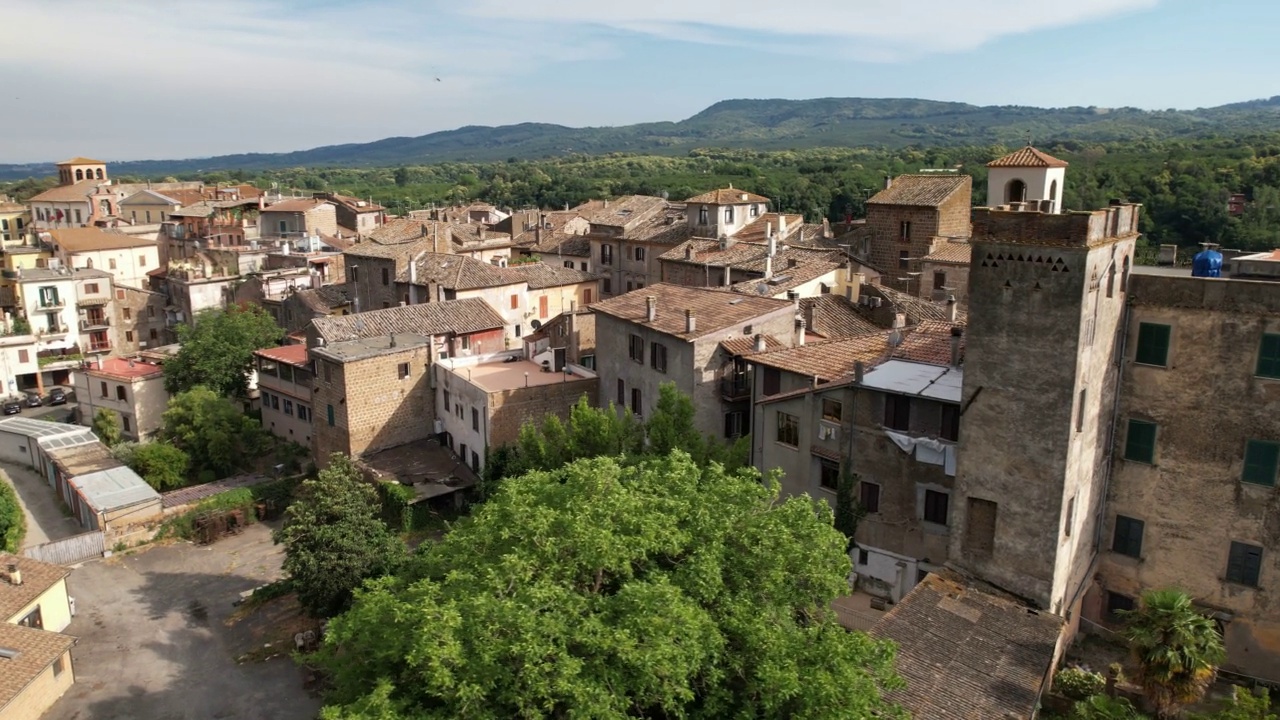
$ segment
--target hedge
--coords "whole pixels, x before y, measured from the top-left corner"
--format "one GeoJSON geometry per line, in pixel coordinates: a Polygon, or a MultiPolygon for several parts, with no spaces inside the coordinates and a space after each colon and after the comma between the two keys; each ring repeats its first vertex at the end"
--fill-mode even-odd
{"type": "Polygon", "coordinates": [[[245,488],[237,488],[205,498],[184,513],[172,517],[164,521],[156,539],[173,537],[185,539],[191,539],[194,534],[194,522],[197,517],[208,512],[224,512],[238,509],[244,511],[246,523],[251,523],[258,519],[256,515],[256,504],[261,503],[273,503],[285,505],[292,500],[294,490],[301,483],[302,477],[292,477],[245,488]]]}
{"type": "Polygon", "coordinates": [[[0,482],[0,550],[16,554],[22,546],[26,531],[26,523],[24,513],[13,486],[8,482],[0,482]]]}

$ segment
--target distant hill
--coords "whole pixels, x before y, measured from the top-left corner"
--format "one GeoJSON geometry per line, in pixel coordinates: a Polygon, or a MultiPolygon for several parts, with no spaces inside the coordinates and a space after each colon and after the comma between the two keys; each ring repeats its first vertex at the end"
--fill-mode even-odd
{"type": "MultiPolygon", "coordinates": [[[[195,159],[112,163],[115,174],[158,175],[234,169],[254,170],[306,166],[387,166],[424,164],[450,160],[482,162],[515,158],[525,159],[574,154],[632,153],[675,154],[701,147],[747,147],[765,150],[836,146],[875,146],[879,147],[1020,144],[1029,134],[1041,146],[1066,141],[1101,142],[1244,134],[1280,130],[1280,95],[1272,98],[1192,110],[1149,111],[1132,108],[984,106],[914,99],[827,98],[804,100],[757,99],[723,100],[685,120],[612,127],[573,128],[550,124],[525,123],[498,127],[472,126],[415,137],[395,137],[368,143],[327,146],[289,153],[232,155],[195,159]]],[[[0,180],[54,174],[52,164],[0,165],[0,180]]]]}

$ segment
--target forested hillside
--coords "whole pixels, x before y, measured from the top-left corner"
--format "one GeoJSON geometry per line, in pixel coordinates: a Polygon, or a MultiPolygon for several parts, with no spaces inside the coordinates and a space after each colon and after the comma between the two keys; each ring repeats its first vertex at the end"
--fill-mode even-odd
{"type": "MultiPolygon", "coordinates": [[[[482,163],[445,163],[378,168],[315,168],[175,174],[176,179],[202,179],[207,182],[250,181],[266,189],[276,184],[283,192],[329,190],[371,198],[395,212],[431,205],[483,200],[505,207],[562,207],[590,199],[634,193],[661,195],[677,200],[729,184],[773,198],[775,209],[802,213],[812,221],[862,216],[866,199],[883,185],[883,177],[930,168],[955,168],[974,176],[975,204],[985,203],[985,163],[1013,148],[1003,145],[930,148],[872,149],[833,148],[770,152],[745,150],[697,150],[678,156],[618,154],[482,163]]],[[[1149,242],[1191,245],[1210,240],[1231,247],[1262,249],[1277,246],[1276,228],[1280,226],[1280,132],[1235,138],[1098,143],[1067,142],[1040,147],[1069,162],[1064,200],[1068,209],[1101,208],[1113,197],[1144,203],[1143,228],[1149,242]],[[1250,198],[1244,215],[1235,219],[1226,212],[1227,196],[1236,191],[1250,198]]],[[[51,179],[0,184],[0,190],[24,198],[53,184],[51,179]]],[[[122,176],[122,180],[139,180],[143,176],[122,176]]]]}
{"type": "MultiPolygon", "coordinates": [[[[336,145],[289,153],[233,155],[209,158],[112,163],[116,173],[159,174],[236,169],[255,170],[304,166],[380,166],[458,161],[476,162],[624,152],[642,154],[682,155],[693,149],[706,147],[781,150],[832,147],[900,148],[910,146],[958,146],[1023,143],[1029,135],[1035,143],[1144,141],[1280,131],[1280,96],[1211,108],[1152,111],[1131,108],[991,106],[913,99],[828,98],[800,100],[758,99],[721,101],[685,120],[612,127],[579,128],[533,123],[496,127],[471,126],[414,137],[389,138],[369,143],[336,145]]],[[[53,174],[51,164],[0,165],[0,180],[53,174]]]]}

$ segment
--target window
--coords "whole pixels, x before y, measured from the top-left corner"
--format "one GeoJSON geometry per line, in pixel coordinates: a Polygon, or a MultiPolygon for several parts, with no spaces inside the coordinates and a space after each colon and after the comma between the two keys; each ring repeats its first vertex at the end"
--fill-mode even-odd
{"type": "Polygon", "coordinates": [[[902,241],[909,241],[911,234],[911,221],[900,221],[900,230],[899,239],[902,241]]]}
{"type": "Polygon", "coordinates": [[[632,414],[638,417],[643,416],[642,407],[642,397],[640,388],[632,388],[631,395],[631,410],[632,414]]]}
{"type": "Polygon", "coordinates": [[[1008,182],[1005,189],[1005,203],[1013,203],[1024,202],[1026,197],[1026,183],[1018,179],[1013,179],[1008,182]]]}
{"type": "Polygon", "coordinates": [[[18,349],[18,356],[19,362],[24,364],[29,362],[29,353],[27,349],[18,349]]]}
{"type": "Polygon", "coordinates": [[[410,376],[410,370],[409,363],[405,362],[406,363],[398,363],[398,379],[403,380],[410,376]]]}
{"type": "Polygon", "coordinates": [[[612,285],[611,278],[602,278],[602,292],[606,294],[612,294],[612,285]]]}
{"type": "Polygon", "coordinates": [[[1083,431],[1085,421],[1087,397],[1087,388],[1082,388],[1078,394],[1076,420],[1076,431],[1079,432],[1083,431]]]}
{"type": "Polygon", "coordinates": [[[636,261],[643,262],[645,259],[645,249],[642,247],[636,247],[634,251],[634,256],[636,261]]]}
{"type": "Polygon", "coordinates": [[[563,266],[567,268],[572,269],[574,268],[574,262],[572,261],[563,261],[563,266]]]}
{"type": "Polygon", "coordinates": [[[278,223],[279,233],[283,234],[287,232],[288,225],[286,220],[280,220],[278,223]]]}
{"type": "Polygon", "coordinates": [[[132,320],[132,312],[131,308],[123,308],[122,313],[123,311],[123,318],[126,320],[132,320]]]}
{"type": "Polygon", "coordinates": [[[591,304],[592,300],[592,290],[589,288],[583,290],[583,300],[582,302],[584,307],[591,304]]]}
{"type": "Polygon", "coordinates": [[[868,564],[869,560],[869,555],[868,551],[864,548],[858,548],[858,558],[857,563],[864,566],[868,564]]]}
{"type": "Polygon", "coordinates": [[[127,400],[126,388],[122,385],[117,385],[116,390],[116,399],[122,401],[127,400]]]}
{"type": "Polygon", "coordinates": [[[149,336],[151,340],[158,340],[158,331],[153,328],[149,330],[149,336]]]}
{"type": "Polygon", "coordinates": [[[945,272],[935,271],[933,274],[933,286],[934,290],[943,290],[946,286],[947,277],[945,272]]]}
{"type": "MultiPolygon", "coordinates": [[[[122,289],[116,289],[116,300],[124,300],[126,297],[126,292],[122,289]]],[[[114,269],[114,261],[112,261],[112,266],[114,269]]]]}
{"type": "Polygon", "coordinates": [[[1058,185],[1057,180],[1052,180],[1050,186],[1048,196],[1048,200],[1055,201],[1057,198],[1057,191],[1058,185]]]}
{"type": "Polygon", "coordinates": [[[348,274],[352,282],[356,282],[358,279],[358,266],[352,266],[348,269],[348,274]]]}
{"type": "Polygon", "coordinates": [[[629,340],[629,355],[630,359],[638,363],[643,364],[644,360],[644,341],[639,335],[631,334],[629,340]]]}
{"type": "Polygon", "coordinates": [[[84,287],[86,294],[99,294],[99,285],[96,283],[86,283],[84,287]]]}
{"type": "Polygon", "coordinates": [[[389,279],[390,281],[389,273],[389,269],[384,266],[381,270],[381,278],[383,286],[389,285],[389,279]]]}
{"type": "Polygon", "coordinates": [[[460,402],[455,405],[455,415],[460,419],[464,417],[464,413],[463,406],[460,402]]]}
{"type": "Polygon", "coordinates": [[[819,477],[821,487],[832,490],[838,490],[840,470],[839,463],[825,458],[819,458],[819,477]]]}
{"type": "Polygon", "coordinates": [[[667,373],[667,349],[665,345],[657,342],[652,342],[650,348],[650,362],[653,369],[663,373],[667,373]]]}
{"type": "Polygon", "coordinates": [[[909,251],[904,250],[899,252],[898,269],[905,269],[909,268],[909,251]]]}
{"type": "Polygon", "coordinates": [[[17,625],[35,629],[43,629],[43,625],[41,609],[38,605],[33,611],[18,621],[17,625]]]}
{"type": "Polygon", "coordinates": [[[873,482],[861,481],[859,485],[859,501],[861,505],[867,513],[879,513],[880,494],[881,490],[879,485],[873,482]]]}
{"type": "Polygon", "coordinates": [[[1155,446],[1158,426],[1154,423],[1130,418],[1128,425],[1124,455],[1126,460],[1150,464],[1154,464],[1155,446]]]}
{"type": "Polygon", "coordinates": [[[699,211],[699,218],[698,225],[707,225],[709,218],[708,209],[706,206],[702,206],[699,211]]]}
{"type": "Polygon", "coordinates": [[[1280,443],[1255,440],[1249,440],[1246,444],[1242,482],[1270,487],[1276,485],[1277,468],[1280,463],[1280,443]]]}
{"type": "Polygon", "coordinates": [[[472,426],[473,430],[478,432],[480,429],[480,418],[478,408],[473,407],[471,410],[471,416],[472,426]]]}
{"type": "Polygon", "coordinates": [[[777,417],[776,442],[793,447],[798,447],[799,442],[798,417],[780,411],[776,413],[777,417]]]}
{"type": "Polygon", "coordinates": [[[613,245],[605,244],[601,246],[601,263],[605,265],[611,265],[613,257],[613,245]]]}
{"type": "Polygon", "coordinates": [[[1140,364],[1158,366],[1167,366],[1171,329],[1170,325],[1143,322],[1139,324],[1138,340],[1135,357],[1135,361],[1140,364]]]}
{"type": "Polygon", "coordinates": [[[821,414],[822,419],[829,422],[838,423],[842,420],[842,402],[828,398],[822,398],[821,414]]]}
{"type": "Polygon", "coordinates": [[[512,294],[509,299],[510,309],[519,309],[519,294],[512,294]]]}
{"type": "Polygon", "coordinates": [[[751,204],[749,211],[750,217],[754,218],[758,217],[759,213],[759,204],[751,204]]]}
{"type": "Polygon", "coordinates": [[[108,258],[109,269],[117,269],[117,262],[115,258],[108,258]]]}
{"type": "Polygon", "coordinates": [[[481,469],[480,464],[480,458],[477,452],[473,450],[471,453],[471,468],[474,472],[479,473],[481,469]]]}
{"type": "Polygon", "coordinates": [[[334,426],[335,415],[333,405],[329,404],[326,409],[327,409],[327,423],[330,427],[334,426]]]}
{"type": "Polygon", "coordinates": [[[595,370],[595,360],[594,355],[584,355],[579,358],[579,363],[581,366],[591,370],[595,370]]]}
{"type": "Polygon", "coordinates": [[[948,516],[949,496],[948,492],[926,489],[924,495],[923,521],[944,526],[948,524],[948,516]]]}
{"type": "Polygon", "coordinates": [[[634,284],[632,280],[628,280],[626,284],[626,286],[627,292],[631,292],[634,288],[634,284]]]}
{"type": "Polygon", "coordinates": [[[82,223],[82,215],[80,209],[77,209],[74,211],[75,215],[75,223],[82,223]]]}
{"type": "Polygon", "coordinates": [[[107,383],[104,381],[100,381],[100,391],[101,397],[105,398],[109,397],[109,393],[107,383]]]}
{"type": "Polygon", "coordinates": [[[280,410],[280,396],[272,394],[270,395],[271,405],[272,410],[280,410]]]}
{"type": "Polygon", "coordinates": [[[942,404],[939,435],[940,438],[954,442],[958,442],[959,427],[960,421],[960,409],[959,405],[951,404],[942,404]]]}
{"type": "Polygon", "coordinates": [[[1262,547],[1233,541],[1230,547],[1226,576],[1227,582],[1254,587],[1258,587],[1261,565],[1262,547]]]}
{"type": "Polygon", "coordinates": [[[1064,535],[1069,538],[1072,534],[1072,530],[1074,518],[1074,510],[1075,498],[1074,496],[1069,499],[1066,509],[1064,527],[1064,535]]]}
{"type": "Polygon", "coordinates": [[[293,405],[292,401],[288,399],[283,399],[283,406],[282,411],[284,415],[293,416],[293,405]]]}
{"type": "Polygon", "coordinates": [[[1263,334],[1260,342],[1259,353],[1255,375],[1262,377],[1280,379],[1280,334],[1269,334],[1263,334]]]}
{"type": "Polygon", "coordinates": [[[1135,558],[1141,558],[1144,528],[1144,521],[1117,514],[1112,547],[1113,552],[1135,558]]]}
{"type": "Polygon", "coordinates": [[[134,335],[133,331],[129,330],[125,332],[125,336],[126,342],[132,343],[134,340],[134,335]]]}
{"type": "Polygon", "coordinates": [[[965,549],[976,554],[990,555],[994,549],[994,540],[998,515],[998,503],[982,498],[968,497],[967,502],[968,513],[966,522],[965,549]]]}
{"type": "Polygon", "coordinates": [[[451,400],[451,395],[449,390],[445,389],[442,390],[443,402],[443,406],[447,412],[447,410],[452,407],[451,400]]]}
{"type": "Polygon", "coordinates": [[[66,655],[58,657],[53,666],[54,677],[57,678],[61,676],[65,669],[65,661],[66,655]]]}
{"type": "Polygon", "coordinates": [[[780,393],[781,377],[781,373],[779,369],[770,367],[765,367],[763,375],[763,391],[764,395],[772,395],[780,393]]]}
{"type": "Polygon", "coordinates": [[[734,221],[734,206],[727,206],[724,211],[724,219],[726,224],[732,224],[734,221]]]}
{"type": "Polygon", "coordinates": [[[300,421],[309,422],[311,419],[310,408],[307,406],[300,403],[297,406],[297,417],[300,421]]]}
{"type": "Polygon", "coordinates": [[[623,380],[619,378],[616,383],[616,403],[618,407],[625,407],[625,385],[623,380]]]}
{"type": "Polygon", "coordinates": [[[127,433],[132,433],[131,423],[130,419],[128,415],[121,415],[121,426],[123,431],[127,433]]]}
{"type": "Polygon", "coordinates": [[[1108,620],[1115,621],[1123,619],[1122,613],[1134,610],[1136,606],[1135,598],[1107,590],[1106,605],[1106,615],[1108,620]]]}
{"type": "Polygon", "coordinates": [[[155,310],[154,306],[149,306],[147,307],[148,313],[148,317],[154,317],[155,315],[155,310]]]}
{"type": "Polygon", "coordinates": [[[891,429],[905,431],[909,429],[910,415],[910,398],[900,395],[887,394],[885,398],[885,412],[884,425],[891,429]]]}
{"type": "Polygon", "coordinates": [[[146,267],[146,255],[138,255],[138,267],[146,267]]]}
{"type": "Polygon", "coordinates": [[[725,421],[725,426],[724,433],[726,438],[731,439],[736,439],[742,437],[745,433],[745,413],[741,411],[726,412],[724,417],[725,421]]]}

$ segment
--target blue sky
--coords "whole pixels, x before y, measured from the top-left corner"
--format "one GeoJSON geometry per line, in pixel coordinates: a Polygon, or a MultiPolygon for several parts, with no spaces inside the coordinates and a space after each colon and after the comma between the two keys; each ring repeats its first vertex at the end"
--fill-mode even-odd
{"type": "Polygon", "coordinates": [[[579,126],[683,119],[720,100],[732,98],[913,97],[984,104],[1133,106],[1151,108],[1208,106],[1280,94],[1280,48],[1268,36],[1280,23],[1280,2],[1238,0],[913,0],[647,0],[381,0],[365,3],[294,0],[226,0],[215,4],[173,0],[7,0],[0,64],[6,101],[0,114],[0,162],[33,162],[84,154],[108,160],[197,157],[242,152],[277,152],[478,125],[537,121],[579,126]]]}

